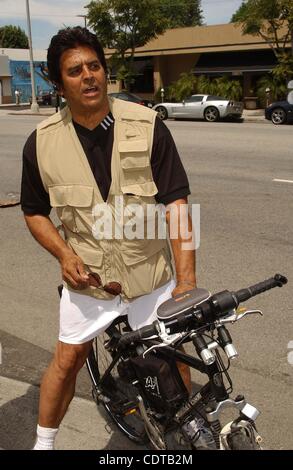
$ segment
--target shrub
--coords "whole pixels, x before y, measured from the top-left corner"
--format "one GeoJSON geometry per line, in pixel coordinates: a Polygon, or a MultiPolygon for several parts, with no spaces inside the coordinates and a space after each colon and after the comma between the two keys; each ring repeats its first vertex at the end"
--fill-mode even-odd
{"type": "Polygon", "coordinates": [[[266,106],[267,102],[267,96],[266,89],[270,89],[270,102],[286,99],[288,92],[286,81],[283,77],[283,79],[279,78],[275,78],[271,73],[267,75],[262,77],[257,81],[257,95],[259,99],[262,106],[266,106]]]}
{"type": "MultiPolygon", "coordinates": [[[[226,76],[215,78],[210,78],[202,75],[197,77],[191,72],[187,73],[182,73],[177,81],[172,83],[165,91],[164,101],[170,101],[179,102],[185,99],[192,94],[205,94],[214,95],[237,101],[242,99],[243,91],[242,86],[239,80],[230,78],[226,76]]],[[[161,93],[159,89],[155,95],[156,102],[161,102],[161,93]]]]}
{"type": "Polygon", "coordinates": [[[197,80],[191,71],[190,73],[182,73],[179,78],[180,79],[170,85],[167,90],[167,94],[170,100],[179,101],[183,100],[189,96],[197,92],[197,80]]]}

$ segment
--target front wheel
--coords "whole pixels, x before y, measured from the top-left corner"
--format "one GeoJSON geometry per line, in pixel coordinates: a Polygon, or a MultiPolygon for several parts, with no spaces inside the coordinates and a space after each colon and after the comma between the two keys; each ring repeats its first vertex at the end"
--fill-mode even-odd
{"type": "Polygon", "coordinates": [[[287,116],[285,110],[282,108],[275,108],[272,113],[271,116],[271,121],[276,125],[281,125],[285,123],[287,119],[287,116]]]}
{"type": "Polygon", "coordinates": [[[101,387],[100,380],[112,362],[113,357],[109,351],[105,346],[109,341],[109,337],[106,332],[97,337],[93,342],[93,346],[87,359],[86,363],[91,380],[93,384],[93,397],[98,404],[102,403],[107,414],[123,434],[129,439],[137,444],[146,444],[148,440],[142,419],[137,409],[133,406],[132,397],[128,397],[131,386],[125,387],[121,390],[122,385],[119,373],[119,363],[113,368],[105,386],[101,387]],[[100,399],[96,392],[97,388],[101,390],[103,396],[107,397],[106,400],[100,399]]]}
{"type": "Polygon", "coordinates": [[[167,110],[164,106],[160,106],[156,108],[157,114],[158,112],[158,117],[162,120],[166,120],[168,118],[168,114],[167,110]]]}
{"type": "Polygon", "coordinates": [[[248,435],[248,433],[246,429],[242,428],[230,434],[227,439],[229,446],[231,450],[261,450],[261,449],[258,443],[254,440],[254,436],[252,435],[248,435]]]}
{"type": "Polygon", "coordinates": [[[209,106],[205,111],[204,114],[204,119],[208,122],[215,122],[219,120],[219,112],[217,108],[213,106],[209,106]]]}

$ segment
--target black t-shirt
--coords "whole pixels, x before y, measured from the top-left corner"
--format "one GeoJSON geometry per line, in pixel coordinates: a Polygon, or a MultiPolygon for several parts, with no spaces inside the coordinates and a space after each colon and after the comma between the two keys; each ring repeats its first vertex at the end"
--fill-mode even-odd
{"type": "MultiPolygon", "coordinates": [[[[155,197],[157,202],[167,204],[189,195],[190,191],[187,177],[170,132],[163,122],[157,117],[155,124],[153,145],[151,159],[151,164],[154,182],[159,190],[155,197]]],[[[78,137],[81,143],[104,201],[106,201],[111,183],[111,162],[114,132],[114,119],[111,113],[92,131],[73,122],[78,137]]],[[[44,187],[41,179],[37,161],[36,148],[36,131],[34,131],[27,140],[23,152],[23,167],[21,189],[21,206],[24,213],[28,215],[40,214],[46,216],[50,214],[51,208],[49,196],[44,187]]]]}

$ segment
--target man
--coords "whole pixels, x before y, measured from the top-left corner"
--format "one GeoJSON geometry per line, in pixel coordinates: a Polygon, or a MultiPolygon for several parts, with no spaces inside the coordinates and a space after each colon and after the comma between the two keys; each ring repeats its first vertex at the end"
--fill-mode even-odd
{"type": "Polygon", "coordinates": [[[19,105],[20,103],[20,92],[17,88],[15,91],[15,101],[16,105],[19,105]]]}
{"type": "MultiPolygon", "coordinates": [[[[130,326],[134,329],[153,321],[159,304],[174,295],[195,287],[195,250],[183,250],[181,237],[171,240],[176,272],[176,285],[173,276],[168,240],[126,237],[123,228],[116,237],[101,237],[99,230],[94,230],[97,220],[97,208],[107,208],[115,228],[118,224],[117,200],[124,206],[134,204],[145,211],[147,205],[159,202],[172,207],[184,205],[189,192],[188,181],[170,133],[153,111],[142,106],[107,98],[106,62],[103,51],[96,37],[84,28],[77,27],[63,29],[52,39],[48,52],[48,64],[49,76],[61,96],[66,99],[68,107],[41,123],[24,146],[21,202],[27,225],[35,239],[60,262],[64,284],[60,307],[60,332],[54,358],[44,376],[41,387],[36,449],[53,449],[56,434],[74,394],[76,375],[86,360],[93,338],[103,331],[120,314],[127,312],[130,326]],[[54,206],[64,228],[65,240],[61,237],[48,215],[54,206]]],[[[177,215],[178,223],[189,225],[177,215]]],[[[180,373],[186,375],[186,368],[180,367],[180,373]]],[[[186,385],[191,380],[187,376],[186,385]]]]}

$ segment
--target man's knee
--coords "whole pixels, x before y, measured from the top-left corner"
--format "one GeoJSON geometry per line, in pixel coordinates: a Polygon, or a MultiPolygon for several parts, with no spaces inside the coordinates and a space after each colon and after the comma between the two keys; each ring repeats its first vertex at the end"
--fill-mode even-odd
{"type": "Polygon", "coordinates": [[[84,364],[89,352],[91,346],[91,342],[78,345],[66,344],[67,343],[58,342],[57,347],[55,354],[54,360],[54,364],[58,371],[58,373],[62,378],[71,377],[75,376],[84,364]]]}

